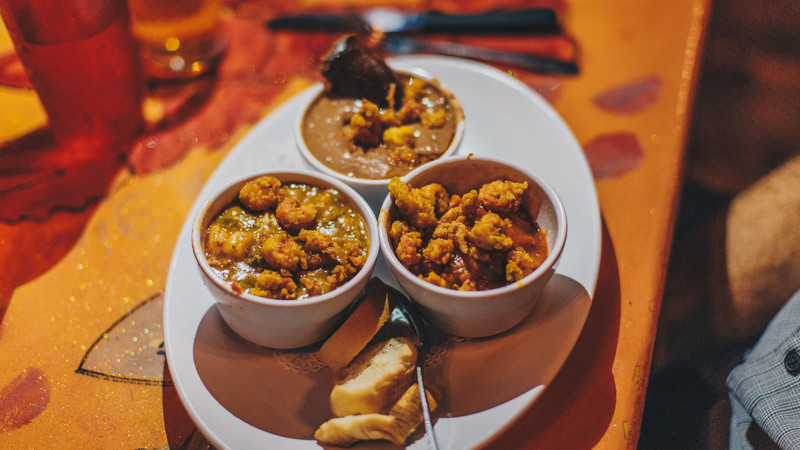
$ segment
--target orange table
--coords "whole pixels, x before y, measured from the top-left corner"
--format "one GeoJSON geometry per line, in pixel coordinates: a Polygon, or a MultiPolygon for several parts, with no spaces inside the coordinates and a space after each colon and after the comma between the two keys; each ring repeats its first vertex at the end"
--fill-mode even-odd
{"type": "MultiPolygon", "coordinates": [[[[170,91],[171,97],[203,99],[199,107],[167,128],[141,138],[132,149],[127,162],[101,161],[88,165],[63,167],[37,166],[8,148],[33,152],[45,139],[39,134],[16,140],[47,123],[35,93],[27,88],[8,37],[0,32],[0,142],[15,142],[0,149],[0,249],[0,447],[142,448],[200,446],[205,442],[181,406],[164,363],[161,326],[161,297],[174,244],[196,194],[220,161],[252,123],[317,78],[316,59],[336,37],[324,34],[269,33],[262,20],[295,9],[367,4],[357,0],[308,0],[279,6],[257,1],[230,4],[231,48],[217,79],[200,98],[196,92],[170,91]]],[[[588,320],[574,349],[552,385],[517,422],[486,446],[490,448],[619,448],[636,446],[679,189],[698,58],[709,7],[708,0],[637,2],[571,0],[547,2],[561,13],[565,34],[557,37],[450,37],[504,49],[527,49],[559,57],[576,58],[582,71],[578,77],[541,76],[520,71],[512,73],[541,93],[565,119],[582,145],[593,169],[604,222],[600,277],[588,320]]],[[[465,12],[457,0],[396,0],[385,3],[420,9],[465,12]]],[[[147,105],[148,114],[158,116],[173,105],[160,96],[147,105]]],[[[508,2],[486,0],[469,4],[473,11],[510,6],[508,2]]],[[[517,6],[534,6],[543,3],[518,1],[517,6]]]]}

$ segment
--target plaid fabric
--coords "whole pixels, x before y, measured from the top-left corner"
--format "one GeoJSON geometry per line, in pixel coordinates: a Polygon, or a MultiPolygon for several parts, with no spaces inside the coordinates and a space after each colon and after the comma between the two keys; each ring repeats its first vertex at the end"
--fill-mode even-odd
{"type": "Polygon", "coordinates": [[[787,449],[800,449],[800,374],[792,376],[785,367],[784,360],[788,352],[795,351],[800,352],[800,291],[797,291],[771,322],[753,349],[746,355],[743,363],[732,370],[727,379],[727,385],[732,405],[730,448],[751,448],[745,436],[749,425],[753,420],[781,447],[787,449]]]}

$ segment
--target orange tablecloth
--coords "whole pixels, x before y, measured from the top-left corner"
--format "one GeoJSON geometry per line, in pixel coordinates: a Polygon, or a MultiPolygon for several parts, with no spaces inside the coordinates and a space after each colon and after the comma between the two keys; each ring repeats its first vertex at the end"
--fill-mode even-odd
{"type": "MultiPolygon", "coordinates": [[[[17,163],[0,149],[0,321],[0,448],[150,448],[203,446],[204,440],[181,406],[164,365],[161,297],[175,240],[198,191],[219,162],[253,122],[316,78],[316,58],[332,43],[335,35],[270,33],[261,24],[264,19],[286,10],[368,3],[356,0],[309,0],[276,6],[256,1],[231,4],[229,54],[205,103],[192,115],[166,129],[140,139],[123,166],[103,161],[92,167],[44,168],[17,163]]],[[[604,224],[600,278],[588,319],[576,346],[552,385],[524,416],[489,444],[487,448],[614,448],[636,446],[681,177],[685,143],[700,47],[709,5],[707,0],[656,1],[567,0],[550,2],[561,14],[566,37],[459,37],[455,39],[502,48],[527,49],[578,60],[582,73],[576,77],[541,76],[520,71],[511,72],[541,93],[565,119],[583,147],[594,171],[604,224]]],[[[27,89],[8,36],[0,32],[0,141],[9,142],[42,126],[47,120],[34,92],[27,89]]],[[[465,12],[456,0],[397,0],[388,3],[414,8],[465,12]]],[[[473,11],[512,6],[507,2],[484,0],[469,4],[473,11]]],[[[153,115],[170,105],[164,100],[148,105],[153,115]]],[[[24,142],[33,152],[41,140],[35,136],[24,142]]],[[[542,4],[518,0],[516,7],[542,4]]]]}

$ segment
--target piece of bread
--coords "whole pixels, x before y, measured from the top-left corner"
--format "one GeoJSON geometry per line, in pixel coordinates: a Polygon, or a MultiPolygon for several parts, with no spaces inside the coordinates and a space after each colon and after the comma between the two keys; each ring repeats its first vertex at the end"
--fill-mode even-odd
{"type": "MultiPolygon", "coordinates": [[[[389,411],[389,415],[396,417],[397,435],[403,440],[394,443],[402,444],[416,429],[424,421],[419,389],[419,385],[415,382],[406,391],[397,402],[389,411]]],[[[438,405],[435,397],[430,390],[426,389],[426,396],[428,407],[431,412],[435,410],[438,405]]]]}
{"type": "Polygon", "coordinates": [[[398,301],[390,292],[385,284],[379,278],[372,278],[368,283],[365,290],[366,294],[364,299],[349,316],[337,331],[332,334],[321,347],[317,355],[320,360],[336,371],[350,363],[365,347],[389,318],[398,301]]]}
{"type": "Polygon", "coordinates": [[[349,415],[386,412],[413,382],[413,375],[418,354],[418,350],[412,341],[403,337],[396,337],[370,346],[359,354],[351,363],[336,373],[330,399],[333,414],[340,417],[349,415]]]}
{"type": "Polygon", "coordinates": [[[315,439],[324,445],[349,446],[361,440],[376,440],[385,439],[401,445],[405,439],[400,434],[395,416],[374,413],[332,418],[321,425],[314,433],[315,439]]]}
{"type": "MultiPolygon", "coordinates": [[[[401,446],[423,421],[423,417],[418,384],[414,383],[406,391],[397,402],[393,405],[388,414],[364,414],[333,418],[322,424],[315,432],[314,437],[322,444],[326,445],[349,446],[361,440],[376,440],[385,439],[401,446]]],[[[428,405],[431,411],[435,410],[437,403],[435,397],[430,391],[426,391],[428,405]]]]}

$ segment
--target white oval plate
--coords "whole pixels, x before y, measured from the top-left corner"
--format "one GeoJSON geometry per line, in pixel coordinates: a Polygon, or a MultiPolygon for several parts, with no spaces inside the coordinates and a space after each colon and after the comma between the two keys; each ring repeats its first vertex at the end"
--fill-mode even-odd
{"type": "MultiPolygon", "coordinates": [[[[441,449],[463,449],[481,445],[504,430],[540,396],[571,352],[586,319],[597,282],[601,249],[601,220],[594,182],[584,154],[568,127],[548,103],[526,85],[507,74],[480,63],[456,58],[433,56],[408,56],[389,59],[390,66],[399,70],[423,69],[437,77],[461,101],[466,117],[465,135],[458,154],[475,153],[510,160],[535,171],[552,184],[564,201],[570,230],[558,270],[535,309],[519,326],[497,337],[473,340],[451,340],[442,347],[442,351],[426,370],[426,378],[441,389],[443,401],[434,430],[441,449]]],[[[166,285],[164,305],[164,327],[166,354],[171,375],[182,402],[202,433],[218,448],[246,449],[253,448],[309,449],[321,447],[312,439],[313,429],[328,417],[329,369],[303,365],[302,355],[280,353],[244,342],[223,325],[212,298],[204,287],[192,255],[190,239],[191,219],[206,197],[230,179],[249,173],[271,169],[310,168],[297,151],[292,131],[299,109],[314,95],[311,87],[280,107],[257,124],[226,157],[203,188],[179,236],[166,285]]],[[[383,260],[374,274],[396,287],[383,260]]],[[[426,440],[419,439],[408,447],[427,448],[426,440]]]]}

